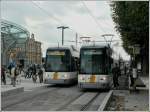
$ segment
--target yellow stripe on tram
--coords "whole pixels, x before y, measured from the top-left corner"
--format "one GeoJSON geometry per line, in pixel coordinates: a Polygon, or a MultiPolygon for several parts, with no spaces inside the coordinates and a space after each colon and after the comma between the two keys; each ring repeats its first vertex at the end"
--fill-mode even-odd
{"type": "Polygon", "coordinates": [[[57,80],[58,78],[58,73],[56,71],[53,75],[53,79],[57,80]]]}
{"type": "Polygon", "coordinates": [[[96,79],[96,76],[95,75],[91,75],[90,79],[90,83],[95,83],[96,79]]]}

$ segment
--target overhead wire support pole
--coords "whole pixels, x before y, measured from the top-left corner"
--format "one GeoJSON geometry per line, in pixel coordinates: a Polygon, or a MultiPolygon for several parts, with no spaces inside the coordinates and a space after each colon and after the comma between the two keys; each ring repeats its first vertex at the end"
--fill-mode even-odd
{"type": "Polygon", "coordinates": [[[62,45],[64,45],[64,29],[70,28],[69,27],[61,26],[59,27],[56,28],[58,29],[62,29],[62,45]]]}
{"type": "Polygon", "coordinates": [[[76,32],[76,46],[77,48],[78,38],[78,34],[76,32]]]}

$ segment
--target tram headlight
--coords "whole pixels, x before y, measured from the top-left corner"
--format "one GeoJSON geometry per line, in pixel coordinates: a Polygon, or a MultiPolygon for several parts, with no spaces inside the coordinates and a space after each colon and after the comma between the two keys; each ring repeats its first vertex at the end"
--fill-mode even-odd
{"type": "Polygon", "coordinates": [[[64,78],[67,78],[67,74],[64,74],[64,78]]]}
{"type": "Polygon", "coordinates": [[[63,75],[61,76],[66,79],[68,77],[67,74],[65,74],[63,75]]]}
{"type": "Polygon", "coordinates": [[[48,76],[48,74],[46,72],[45,75],[46,79],[48,76]]]}
{"type": "Polygon", "coordinates": [[[106,77],[103,77],[102,80],[106,80],[106,77]]]}
{"type": "Polygon", "coordinates": [[[84,80],[84,77],[82,76],[80,76],[80,80],[84,80]]]}

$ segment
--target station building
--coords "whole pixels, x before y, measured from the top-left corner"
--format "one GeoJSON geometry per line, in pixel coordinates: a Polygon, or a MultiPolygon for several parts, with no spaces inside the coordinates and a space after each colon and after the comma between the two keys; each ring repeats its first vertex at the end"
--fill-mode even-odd
{"type": "Polygon", "coordinates": [[[41,42],[35,40],[34,34],[31,35],[31,38],[30,36],[30,32],[25,28],[19,25],[6,20],[2,20],[1,23],[1,64],[7,67],[9,63],[10,54],[13,53],[15,56],[15,61],[18,62],[22,63],[24,66],[25,67],[30,64],[41,64],[42,62],[42,55],[41,46],[41,42]]]}

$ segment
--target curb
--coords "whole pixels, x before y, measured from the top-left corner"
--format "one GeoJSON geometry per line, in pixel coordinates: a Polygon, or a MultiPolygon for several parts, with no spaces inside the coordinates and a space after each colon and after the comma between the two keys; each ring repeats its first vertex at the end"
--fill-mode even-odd
{"type": "Polygon", "coordinates": [[[18,87],[10,90],[4,91],[1,92],[1,97],[6,97],[12,95],[14,95],[20,93],[24,91],[24,87],[18,87]]]}
{"type": "Polygon", "coordinates": [[[98,109],[98,111],[104,111],[106,108],[109,102],[112,97],[113,93],[113,90],[111,90],[105,97],[102,103],[98,109]]]}

